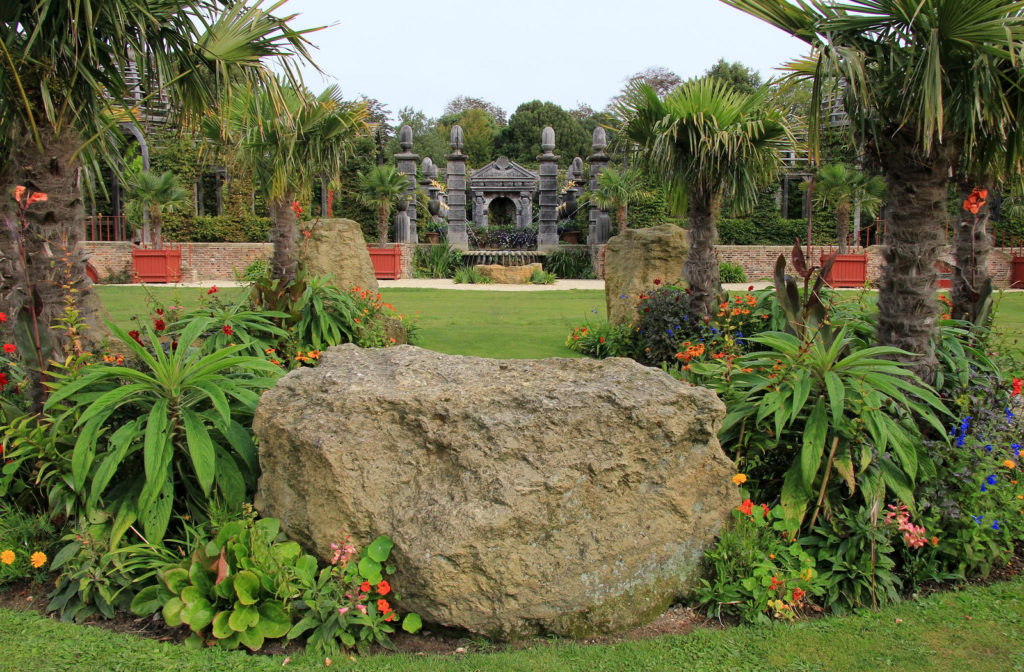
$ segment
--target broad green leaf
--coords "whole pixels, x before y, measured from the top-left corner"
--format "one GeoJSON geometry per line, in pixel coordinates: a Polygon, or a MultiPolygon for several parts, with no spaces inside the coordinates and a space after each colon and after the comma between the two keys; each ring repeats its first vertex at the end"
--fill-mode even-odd
{"type": "Polygon", "coordinates": [[[259,609],[260,617],[259,622],[257,626],[265,638],[271,639],[283,637],[288,633],[291,626],[291,620],[280,602],[274,601],[267,601],[260,605],[259,609]]]}
{"type": "Polygon", "coordinates": [[[189,454],[198,482],[204,493],[208,496],[212,487],[215,474],[216,452],[207,430],[202,420],[195,411],[188,409],[182,409],[182,417],[187,439],[189,454]]]}
{"type": "Polygon", "coordinates": [[[168,526],[171,514],[173,502],[173,486],[171,481],[168,477],[163,483],[161,490],[145,510],[140,511],[140,517],[149,543],[157,544],[161,542],[168,526]]]}
{"type": "Polygon", "coordinates": [[[841,421],[845,410],[845,388],[839,376],[835,372],[827,371],[824,376],[825,383],[832,415],[832,422],[834,427],[839,427],[841,421]]]}
{"type": "Polygon", "coordinates": [[[258,576],[252,571],[244,570],[235,575],[234,588],[239,601],[242,605],[252,605],[256,603],[258,599],[260,590],[260,581],[258,576]]]}
{"type": "Polygon", "coordinates": [[[252,651],[257,651],[263,646],[264,640],[264,635],[258,625],[254,625],[240,632],[240,642],[245,646],[252,651]]]}
{"type": "Polygon", "coordinates": [[[800,463],[801,475],[805,491],[809,493],[815,478],[819,470],[825,447],[828,430],[828,422],[823,398],[818,398],[804,429],[800,463]]]}
{"type": "Polygon", "coordinates": [[[793,395],[793,400],[788,423],[794,422],[807,401],[811,388],[811,383],[809,373],[807,369],[801,369],[795,374],[796,378],[793,385],[794,390],[793,395]]]}
{"type": "Polygon", "coordinates": [[[358,564],[358,569],[361,576],[372,584],[378,583],[382,580],[381,571],[382,565],[368,556],[361,558],[358,564]]]}
{"type": "Polygon", "coordinates": [[[242,632],[249,628],[254,627],[258,622],[260,617],[259,613],[255,607],[236,603],[229,616],[229,627],[236,632],[242,632]]]}
{"type": "Polygon", "coordinates": [[[75,443],[72,455],[71,468],[72,486],[76,492],[83,492],[86,484],[86,478],[94,459],[97,436],[104,418],[94,418],[83,427],[75,443]]]}
{"type": "Polygon", "coordinates": [[[215,615],[215,611],[212,605],[204,598],[200,598],[194,602],[186,603],[182,609],[180,615],[182,621],[190,626],[193,631],[197,632],[208,626],[212,621],[215,615]]]}
{"type": "Polygon", "coordinates": [[[165,603],[162,610],[162,615],[166,624],[170,627],[179,627],[182,623],[181,612],[185,605],[178,597],[173,597],[165,603]]]}
{"type": "Polygon", "coordinates": [[[801,468],[799,463],[794,463],[786,473],[784,479],[781,494],[781,504],[787,518],[802,523],[810,497],[809,491],[805,488],[801,474],[801,468]]]}
{"type": "Polygon", "coordinates": [[[166,570],[160,575],[168,590],[176,595],[180,594],[185,587],[190,583],[188,572],[185,568],[175,567],[166,570]]]}
{"type": "Polygon", "coordinates": [[[147,616],[154,613],[163,606],[164,600],[161,599],[164,594],[159,585],[154,584],[144,588],[136,594],[132,601],[130,606],[131,612],[137,616],[147,616]]]}
{"type": "Polygon", "coordinates": [[[367,555],[377,562],[382,563],[387,560],[394,545],[392,540],[387,535],[380,535],[371,542],[367,549],[367,555]]]}
{"type": "Polygon", "coordinates": [[[302,555],[295,564],[295,571],[296,575],[302,582],[305,586],[311,586],[315,580],[315,575],[317,568],[317,561],[312,555],[302,555]]]}
{"type": "Polygon", "coordinates": [[[414,612],[410,612],[403,618],[402,625],[403,630],[411,634],[418,632],[422,627],[422,621],[420,616],[414,612]]]}
{"type": "Polygon", "coordinates": [[[220,639],[227,639],[236,633],[228,626],[229,611],[220,611],[215,616],[212,622],[212,633],[215,638],[220,639]]]}

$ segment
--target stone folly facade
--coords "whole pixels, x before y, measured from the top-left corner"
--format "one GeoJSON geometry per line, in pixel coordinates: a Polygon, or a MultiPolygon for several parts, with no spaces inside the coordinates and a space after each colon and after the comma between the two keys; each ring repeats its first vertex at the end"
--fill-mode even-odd
{"type": "MultiPolygon", "coordinates": [[[[539,206],[538,227],[538,249],[544,251],[555,248],[558,243],[558,221],[574,216],[586,183],[587,173],[583,159],[576,157],[568,168],[564,189],[559,184],[555,132],[550,126],[542,131],[542,153],[538,158],[540,168],[536,173],[502,156],[470,174],[467,167],[468,156],[463,153],[464,131],[459,125],[453,125],[450,135],[451,152],[448,156],[445,172],[446,192],[442,192],[431,183],[437,180],[438,171],[430,157],[422,157],[412,152],[413,132],[407,124],[400,129],[399,140],[402,151],[395,155],[398,171],[408,177],[409,185],[404,202],[412,204],[418,187],[428,195],[430,219],[447,218],[447,242],[457,249],[469,250],[466,205],[472,204],[472,223],[483,228],[495,223],[495,210],[500,204],[504,218],[518,228],[528,228],[534,224],[534,202],[539,206]],[[421,173],[417,183],[417,166],[421,173]]],[[[418,243],[417,208],[398,205],[395,216],[395,243],[418,243]]],[[[593,152],[590,158],[590,187],[594,188],[597,174],[607,165],[608,158],[604,151],[607,144],[603,128],[594,132],[593,152]]],[[[594,245],[607,242],[607,212],[591,208],[590,243],[594,245]],[[593,234],[602,232],[600,224],[602,212],[605,223],[603,240],[593,234]]]]}

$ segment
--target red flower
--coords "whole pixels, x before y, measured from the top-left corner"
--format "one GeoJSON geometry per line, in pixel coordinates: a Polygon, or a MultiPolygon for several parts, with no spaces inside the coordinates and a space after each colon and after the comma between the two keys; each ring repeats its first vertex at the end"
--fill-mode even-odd
{"type": "Polygon", "coordinates": [[[754,503],[749,499],[745,499],[743,503],[737,507],[740,512],[748,516],[752,514],[754,503]]]}
{"type": "Polygon", "coordinates": [[[1012,385],[1013,385],[1012,391],[1013,397],[1021,394],[1024,387],[1024,379],[1014,377],[1012,385]]]}
{"type": "Polygon", "coordinates": [[[294,213],[298,216],[303,212],[303,210],[298,200],[294,200],[291,206],[294,213]]]}
{"type": "Polygon", "coordinates": [[[227,335],[229,335],[229,336],[233,334],[233,330],[231,326],[226,324],[222,326],[222,332],[227,335]]]}
{"type": "Polygon", "coordinates": [[[3,323],[7,321],[7,316],[4,312],[0,312],[0,323],[3,323]]]}
{"type": "Polygon", "coordinates": [[[377,602],[377,607],[379,611],[385,614],[392,611],[391,607],[387,600],[383,599],[379,599],[377,602]]]}
{"type": "Polygon", "coordinates": [[[986,203],[988,193],[986,189],[975,188],[964,202],[963,205],[963,209],[972,213],[973,214],[977,214],[982,206],[986,203]]]}
{"type": "Polygon", "coordinates": [[[377,592],[382,596],[386,595],[390,592],[391,588],[389,584],[386,580],[382,580],[377,586],[377,592]]]}
{"type": "Polygon", "coordinates": [[[770,510],[766,503],[762,503],[761,507],[762,507],[766,520],[770,515],[770,510]]]}
{"type": "Polygon", "coordinates": [[[4,373],[0,373],[0,391],[3,391],[9,383],[8,376],[4,373]]]}
{"type": "Polygon", "coordinates": [[[165,322],[161,319],[154,319],[154,327],[155,331],[159,332],[165,330],[166,326],[165,322]]]}
{"type": "Polygon", "coordinates": [[[42,192],[36,192],[29,197],[28,201],[28,205],[37,202],[44,202],[48,200],[47,194],[42,192]]]}
{"type": "Polygon", "coordinates": [[[140,338],[140,332],[136,330],[132,330],[128,332],[128,335],[138,343],[142,346],[142,342],[140,338]]]}
{"type": "Polygon", "coordinates": [[[154,310],[158,316],[162,316],[165,314],[164,313],[163,309],[159,308],[158,308],[154,310]]]}
{"type": "Polygon", "coordinates": [[[748,291],[754,291],[754,285],[750,285],[748,288],[748,291]]]}
{"type": "Polygon", "coordinates": [[[777,576],[773,576],[771,581],[770,590],[774,591],[779,589],[782,587],[783,583],[778,580],[777,576]]]}
{"type": "Polygon", "coordinates": [[[15,345],[11,343],[5,343],[3,346],[4,353],[9,354],[13,354],[17,349],[15,345]]]}
{"type": "Polygon", "coordinates": [[[213,285],[208,289],[207,294],[208,295],[215,293],[219,291],[216,285],[213,285]]]}
{"type": "Polygon", "coordinates": [[[15,187],[13,194],[15,199],[19,204],[22,202],[24,194],[26,190],[26,187],[19,185],[15,187]]]}
{"type": "Polygon", "coordinates": [[[387,622],[389,622],[395,619],[395,612],[391,611],[392,612],[388,613],[384,620],[387,622]]]}
{"type": "Polygon", "coordinates": [[[371,589],[371,585],[368,581],[364,581],[360,586],[360,590],[365,593],[368,593],[371,589]]]}
{"type": "Polygon", "coordinates": [[[799,588],[794,588],[792,595],[792,602],[797,603],[801,601],[805,595],[805,591],[804,591],[799,588]]]}

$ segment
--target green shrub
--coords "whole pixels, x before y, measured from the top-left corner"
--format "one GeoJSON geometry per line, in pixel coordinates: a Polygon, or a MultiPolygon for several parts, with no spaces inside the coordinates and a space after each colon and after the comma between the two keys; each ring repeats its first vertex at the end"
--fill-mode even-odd
{"type": "Polygon", "coordinates": [[[545,258],[543,264],[544,269],[562,279],[587,279],[594,278],[595,274],[592,265],[589,251],[584,249],[557,249],[548,253],[545,258]]]}
{"type": "Polygon", "coordinates": [[[453,277],[454,284],[492,284],[493,280],[485,276],[475,267],[468,266],[457,269],[453,277]]]}
{"type": "Polygon", "coordinates": [[[605,320],[599,321],[587,321],[583,325],[575,327],[566,340],[566,346],[570,349],[590,357],[601,359],[609,357],[625,357],[632,356],[634,350],[633,337],[633,329],[626,325],[612,324],[605,320]]]}
{"type": "Polygon", "coordinates": [[[556,278],[555,274],[539,269],[535,268],[527,282],[530,284],[541,284],[545,285],[554,284],[557,278],[556,278]]]}
{"type": "Polygon", "coordinates": [[[243,217],[217,216],[187,216],[167,217],[163,225],[163,235],[165,239],[180,242],[267,242],[272,224],[270,218],[247,215],[243,217]]]}
{"type": "Polygon", "coordinates": [[[40,580],[45,576],[58,532],[44,513],[28,513],[4,501],[0,501],[0,585],[27,578],[40,580]]]}
{"type": "Polygon", "coordinates": [[[269,277],[271,268],[267,259],[256,259],[245,268],[243,272],[239,273],[236,272],[236,279],[241,282],[253,283],[263,278],[269,277]]]}
{"type": "Polygon", "coordinates": [[[415,251],[413,263],[415,276],[427,278],[451,278],[459,267],[463,266],[463,256],[461,251],[450,246],[446,240],[439,243],[427,246],[418,246],[415,251]]]}
{"type": "Polygon", "coordinates": [[[742,266],[738,264],[734,264],[727,262],[719,262],[720,279],[722,283],[741,283],[747,281],[747,277],[742,266]]]}
{"type": "Polygon", "coordinates": [[[681,344],[686,341],[695,342],[703,338],[705,325],[699,321],[691,319],[690,296],[685,288],[670,285],[657,288],[642,296],[638,307],[639,319],[635,326],[636,353],[638,361],[649,366],[657,366],[663,362],[675,362],[676,354],[683,348],[681,344]]]}
{"type": "Polygon", "coordinates": [[[702,580],[696,599],[706,610],[709,617],[737,615],[745,622],[768,622],[772,618],[791,620],[800,617],[815,597],[824,594],[824,579],[815,569],[815,561],[798,542],[792,540],[795,524],[787,519],[781,507],[770,508],[766,505],[756,505],[748,498],[732,512],[732,520],[715,545],[704,554],[704,562],[709,571],[709,578],[702,580]]]}

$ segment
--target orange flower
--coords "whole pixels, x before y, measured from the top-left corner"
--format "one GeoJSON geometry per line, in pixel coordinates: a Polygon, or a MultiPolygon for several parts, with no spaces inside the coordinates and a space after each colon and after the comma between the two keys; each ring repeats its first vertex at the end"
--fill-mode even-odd
{"type": "Polygon", "coordinates": [[[15,553],[9,549],[0,552],[0,563],[7,565],[13,564],[16,558],[15,553]]]}
{"type": "Polygon", "coordinates": [[[45,565],[47,561],[47,557],[45,553],[37,551],[33,553],[30,557],[30,563],[32,567],[38,569],[45,565]]]}
{"type": "Polygon", "coordinates": [[[737,473],[731,479],[734,484],[739,485],[744,484],[747,480],[747,476],[742,473],[737,473]]]}
{"type": "Polygon", "coordinates": [[[798,588],[794,588],[792,595],[792,602],[799,603],[803,598],[806,592],[798,588]]]}
{"type": "Polygon", "coordinates": [[[391,588],[389,584],[386,580],[382,580],[381,582],[377,584],[377,592],[382,596],[386,595],[390,592],[391,588]]]}
{"type": "Polygon", "coordinates": [[[371,585],[368,581],[364,581],[361,585],[360,587],[360,591],[366,593],[367,593],[371,590],[372,586],[371,585]]]}
{"type": "Polygon", "coordinates": [[[1018,465],[1012,461],[1008,459],[1003,462],[1003,466],[1009,469],[1014,469],[1018,465]]]}
{"type": "Polygon", "coordinates": [[[753,509],[754,503],[749,499],[745,499],[743,503],[737,507],[737,510],[746,515],[751,515],[753,509]]]}
{"type": "Polygon", "coordinates": [[[387,600],[383,599],[379,599],[377,602],[377,606],[378,610],[384,614],[386,614],[392,611],[391,607],[387,600]]]}
{"type": "Polygon", "coordinates": [[[48,200],[47,194],[42,192],[35,192],[29,197],[27,205],[30,205],[36,202],[44,202],[48,200]]]}
{"type": "Polygon", "coordinates": [[[19,185],[15,187],[13,194],[15,199],[19,204],[22,202],[24,195],[26,191],[26,187],[19,185]]]}

